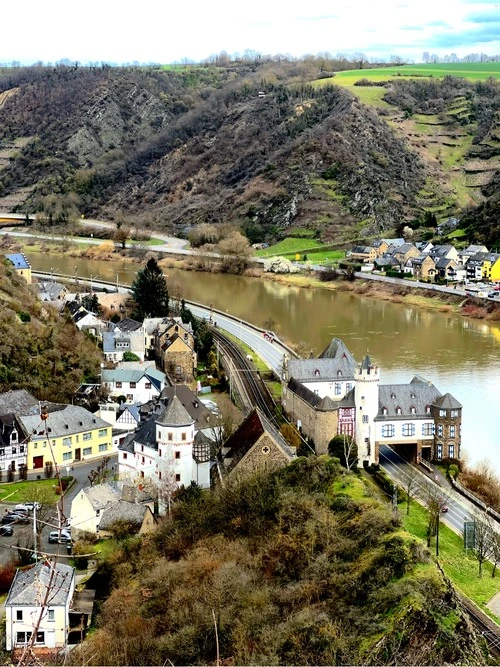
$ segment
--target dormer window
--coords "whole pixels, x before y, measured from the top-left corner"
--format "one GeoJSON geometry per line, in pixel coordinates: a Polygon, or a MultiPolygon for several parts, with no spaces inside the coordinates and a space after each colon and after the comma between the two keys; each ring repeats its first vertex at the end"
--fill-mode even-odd
{"type": "Polygon", "coordinates": [[[337,371],[337,376],[340,377],[342,377],[342,371],[340,370],[337,371]]]}
{"type": "Polygon", "coordinates": [[[11,441],[12,442],[17,442],[17,433],[14,429],[14,432],[13,430],[10,437],[11,441]]]}
{"type": "Polygon", "coordinates": [[[391,399],[395,399],[396,397],[395,393],[393,392],[391,392],[390,397],[391,399]]]}
{"type": "Polygon", "coordinates": [[[410,398],[415,399],[416,397],[416,396],[412,391],[410,394],[410,398]]]}
{"type": "Polygon", "coordinates": [[[320,376],[320,372],[319,369],[315,369],[314,374],[317,378],[318,377],[320,376]]]}
{"type": "Polygon", "coordinates": [[[426,406],[425,410],[426,414],[430,414],[431,413],[431,409],[430,405],[426,405],[426,406]]]}
{"type": "Polygon", "coordinates": [[[388,410],[385,406],[383,407],[382,408],[382,415],[388,415],[388,410]]]}
{"type": "Polygon", "coordinates": [[[412,414],[416,414],[416,408],[413,406],[411,406],[410,409],[410,413],[412,414]]]}
{"type": "Polygon", "coordinates": [[[397,415],[401,415],[402,414],[402,410],[401,407],[397,406],[396,409],[396,413],[397,415]]]}

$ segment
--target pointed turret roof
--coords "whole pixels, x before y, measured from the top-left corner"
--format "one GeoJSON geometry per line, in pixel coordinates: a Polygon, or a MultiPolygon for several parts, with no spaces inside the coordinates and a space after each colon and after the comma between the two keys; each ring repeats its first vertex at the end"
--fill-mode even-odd
{"type": "Polygon", "coordinates": [[[433,405],[443,409],[460,409],[463,407],[450,393],[446,393],[438,398],[434,401],[433,405]]]}
{"type": "Polygon", "coordinates": [[[193,424],[195,420],[192,418],[182,404],[178,397],[175,394],[169,401],[166,408],[157,419],[157,422],[163,425],[170,426],[189,426],[193,424]]]}
{"type": "Polygon", "coordinates": [[[344,359],[351,363],[354,367],[355,363],[354,357],[341,339],[333,338],[327,347],[323,351],[319,356],[319,358],[337,359],[344,359]]]}
{"type": "Polygon", "coordinates": [[[367,370],[373,368],[373,365],[370,357],[368,353],[363,360],[361,366],[362,369],[367,370]]]}

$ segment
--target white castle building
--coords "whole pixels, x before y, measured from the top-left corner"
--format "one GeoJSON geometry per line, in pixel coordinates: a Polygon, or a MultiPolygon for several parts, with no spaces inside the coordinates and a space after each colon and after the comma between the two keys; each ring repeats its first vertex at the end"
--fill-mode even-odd
{"type": "Polygon", "coordinates": [[[417,375],[407,384],[380,385],[380,372],[367,355],[359,365],[341,340],[334,339],[317,359],[286,360],[282,379],[283,405],[289,418],[314,444],[318,454],[327,453],[330,440],[335,436],[345,434],[355,437],[360,464],[378,463],[380,446],[386,444],[396,447],[404,456],[417,462],[422,459],[439,460],[446,457],[459,459],[461,452],[461,435],[462,405],[450,394],[443,394],[429,381],[417,375]]]}

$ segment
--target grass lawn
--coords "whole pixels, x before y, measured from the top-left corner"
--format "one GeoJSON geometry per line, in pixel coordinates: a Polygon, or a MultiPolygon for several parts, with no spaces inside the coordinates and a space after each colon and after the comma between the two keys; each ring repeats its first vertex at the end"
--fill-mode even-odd
{"type": "Polygon", "coordinates": [[[307,238],[295,238],[289,237],[267,248],[256,251],[256,256],[261,257],[266,257],[283,256],[288,254],[303,253],[315,248],[321,248],[323,244],[313,239],[307,238]]]}
{"type": "MultiPolygon", "coordinates": [[[[486,604],[496,593],[500,592],[500,576],[492,577],[492,565],[488,562],[483,564],[483,576],[479,579],[478,572],[478,563],[473,554],[466,554],[463,545],[463,538],[441,523],[439,542],[439,562],[445,573],[456,587],[466,596],[474,602],[486,613],[498,622],[500,622],[487,608],[486,604]]],[[[427,510],[417,503],[412,501],[410,517],[406,515],[406,505],[400,504],[404,528],[410,533],[426,542],[427,510]]],[[[431,546],[431,553],[435,554],[435,538],[433,538],[431,546]]]]}
{"type": "Polygon", "coordinates": [[[114,538],[100,539],[94,546],[93,544],[92,550],[99,552],[97,556],[97,560],[101,561],[105,561],[112,553],[120,548],[120,542],[114,538]]]}
{"type": "MultiPolygon", "coordinates": [[[[0,484],[0,502],[4,502],[21,503],[32,499],[33,489],[51,489],[57,487],[57,481],[55,478],[32,481],[23,481],[4,484],[0,484]]],[[[61,497],[54,493],[54,504],[61,497]]]]}

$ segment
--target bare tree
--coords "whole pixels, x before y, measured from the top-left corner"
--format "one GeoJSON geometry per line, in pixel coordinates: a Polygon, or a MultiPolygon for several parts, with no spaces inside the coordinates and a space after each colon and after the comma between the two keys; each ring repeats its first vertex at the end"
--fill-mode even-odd
{"type": "Polygon", "coordinates": [[[212,425],[210,431],[210,438],[212,442],[212,454],[216,459],[220,454],[223,444],[236,429],[241,422],[242,418],[242,413],[231,401],[228,394],[220,394],[217,401],[218,409],[218,413],[210,416],[210,420],[212,425]]]}
{"type": "Polygon", "coordinates": [[[351,436],[344,434],[343,437],[343,450],[345,462],[345,466],[348,471],[357,468],[358,458],[358,451],[355,439],[351,436]]]}
{"type": "Polygon", "coordinates": [[[483,564],[490,556],[492,552],[492,539],[491,539],[493,531],[489,516],[483,512],[474,512],[473,518],[474,520],[474,533],[475,537],[474,542],[474,551],[478,564],[479,569],[478,572],[479,577],[482,577],[482,570],[483,564]]]}
{"type": "Polygon", "coordinates": [[[429,516],[429,521],[427,531],[427,545],[430,549],[432,537],[436,536],[436,556],[439,556],[439,535],[440,521],[442,509],[445,506],[449,496],[437,485],[427,483],[423,488],[424,492],[423,496],[425,504],[427,508],[429,516]]]}
{"type": "Polygon", "coordinates": [[[500,533],[496,531],[494,527],[492,527],[491,536],[490,534],[491,542],[491,558],[493,562],[492,574],[492,578],[494,578],[498,564],[500,563],[500,533]]]}
{"type": "Polygon", "coordinates": [[[411,500],[415,498],[418,487],[418,483],[419,473],[414,467],[410,467],[408,473],[406,473],[405,482],[404,480],[403,487],[407,496],[407,514],[409,517],[410,513],[411,500]]]}

